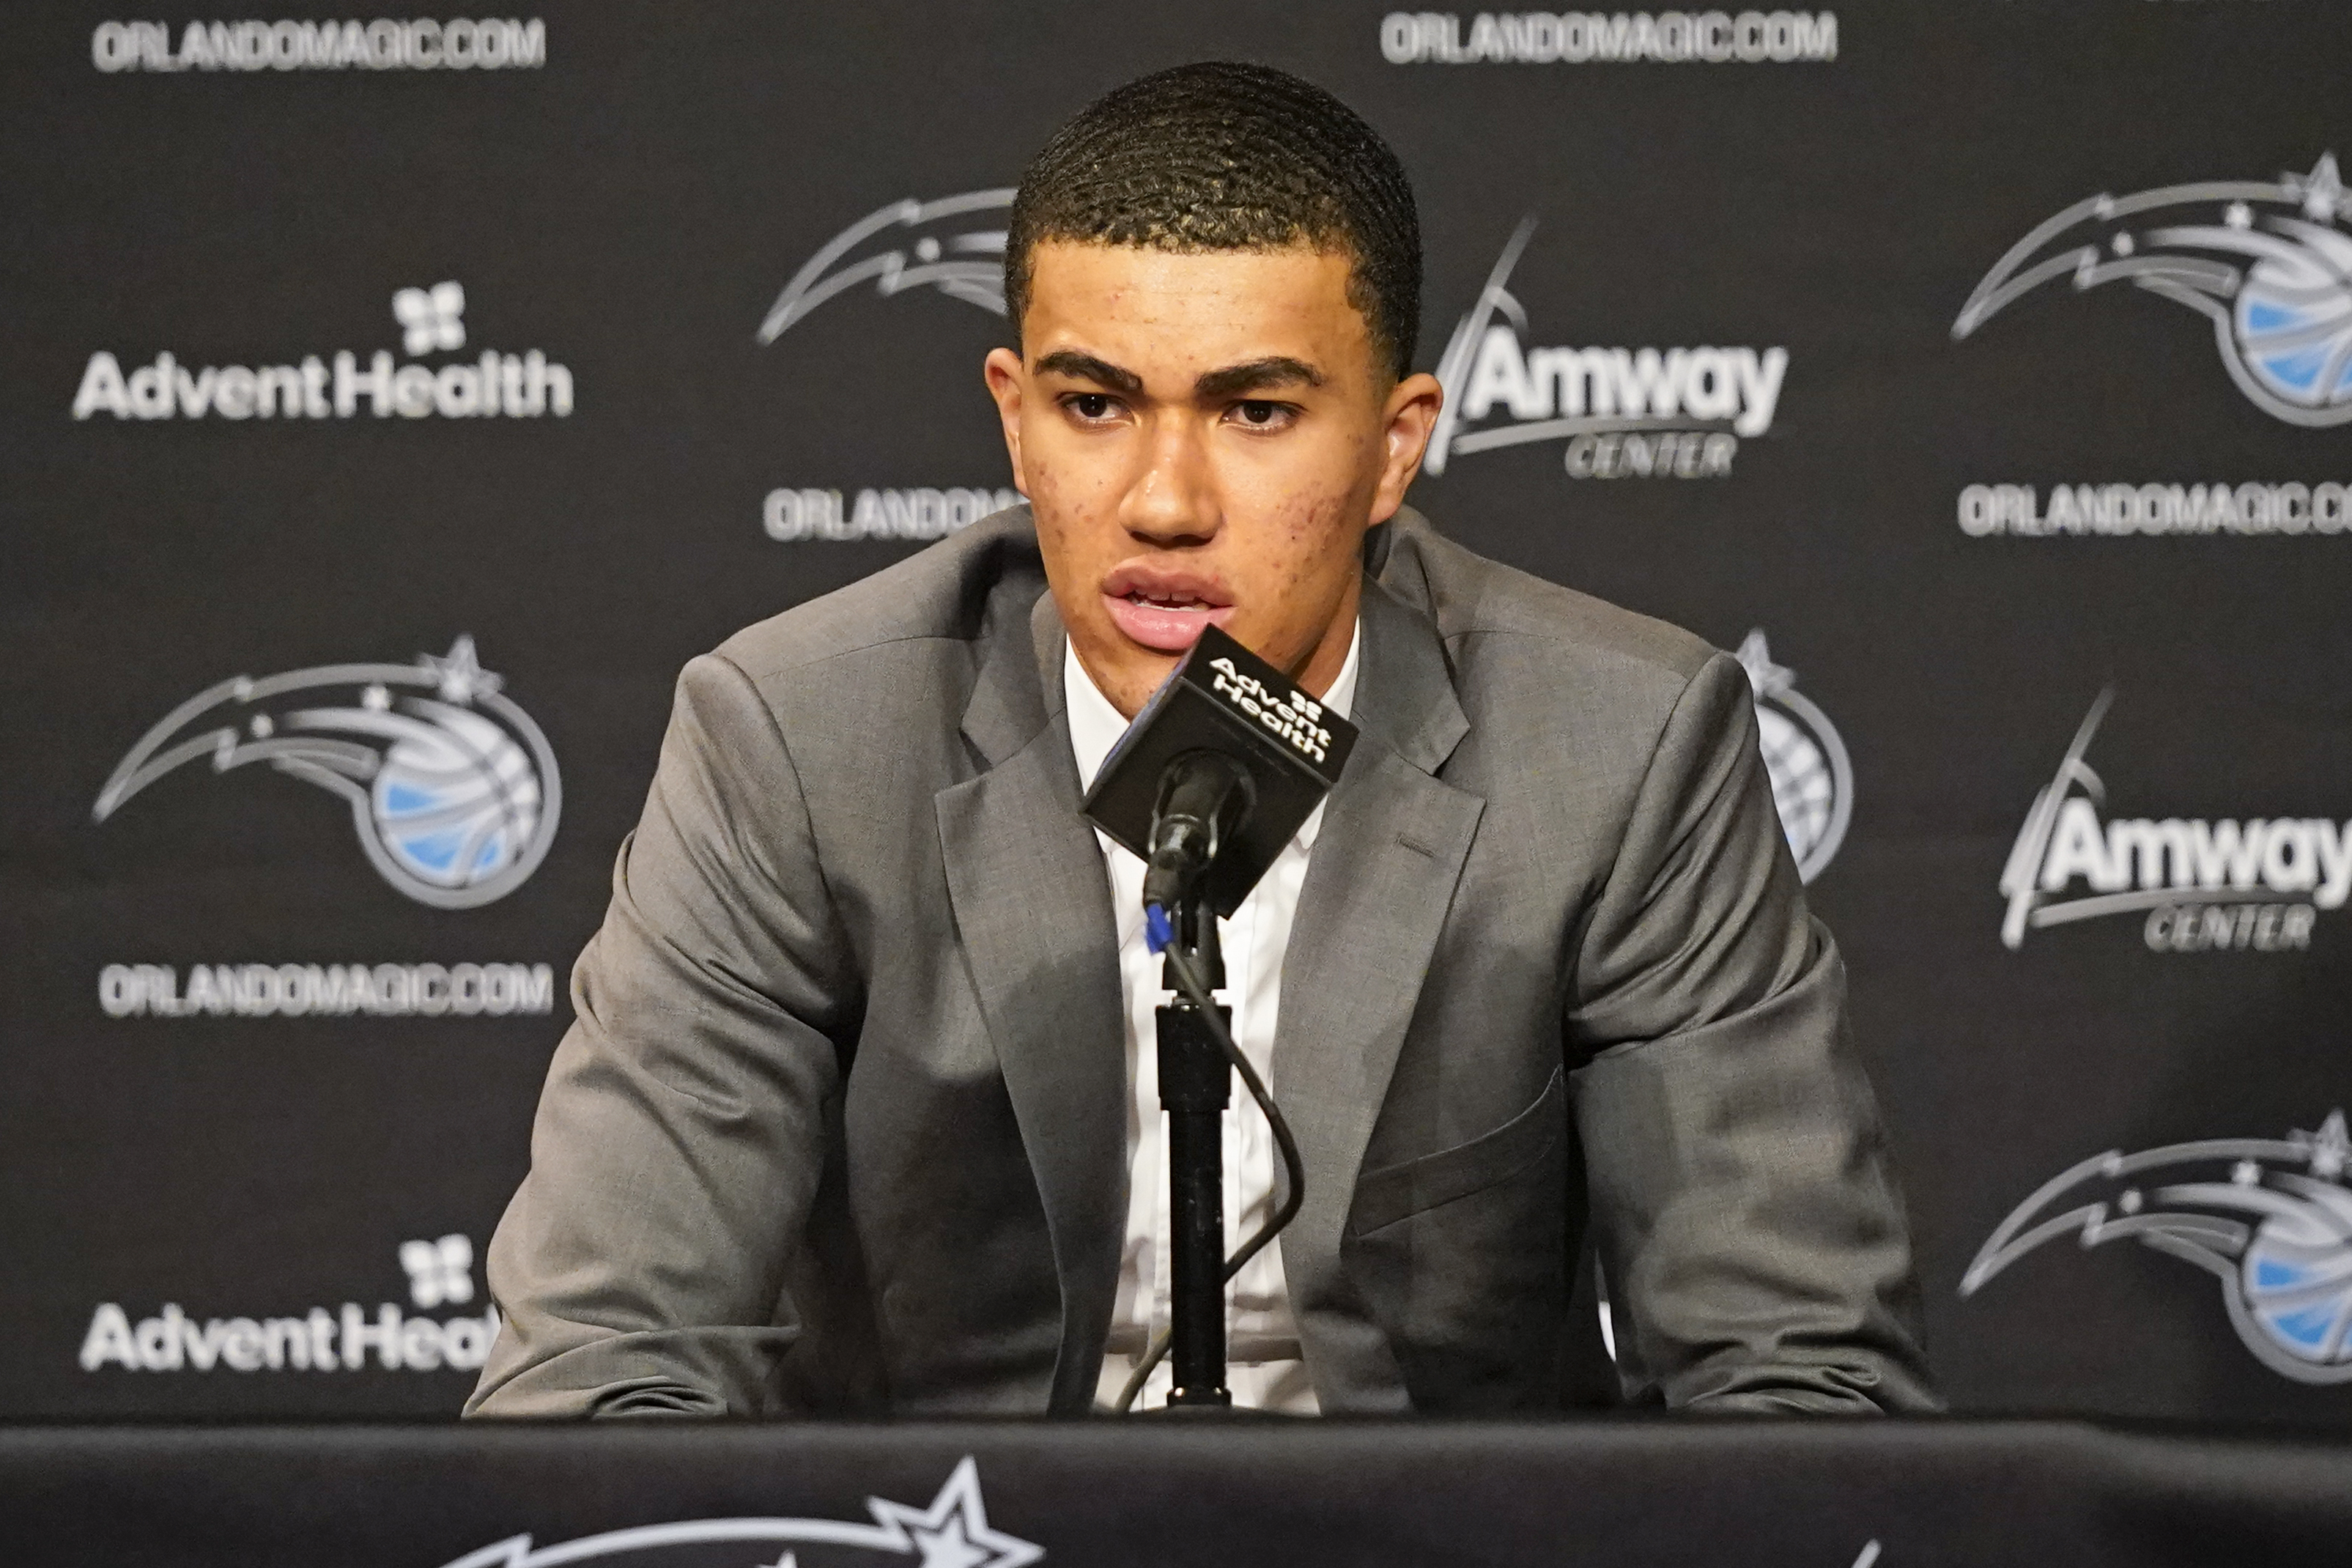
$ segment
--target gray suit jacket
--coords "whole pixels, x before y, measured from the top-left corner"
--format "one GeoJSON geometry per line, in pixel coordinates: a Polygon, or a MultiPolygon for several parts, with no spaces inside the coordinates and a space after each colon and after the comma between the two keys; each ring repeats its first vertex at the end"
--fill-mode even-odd
{"type": "MultiPolygon", "coordinates": [[[[468,1411],[489,1415],[1086,1412],[1095,1395],[1125,1227],[1127,1083],[1113,914],[1097,844],[1083,819],[1060,689],[1064,639],[1025,509],[1013,509],[869,579],[747,629],[687,667],[642,822],[620,853],[611,909],[572,977],[577,1020],[554,1056],[532,1137],[532,1166],[490,1247],[488,1280],[507,1320],[468,1411]]],[[[1311,1381],[1326,1413],[1557,1409],[1563,1319],[1589,1214],[1613,1305],[1619,1369],[1633,1399],[1719,1410],[1893,1411],[1933,1406],[1916,1336],[1908,1240],[1871,1095],[1844,1033],[1841,961],[1806,910],[1759,761],[1748,689],[1739,665],[1684,633],[1474,556],[1407,511],[1368,541],[1358,744],[1329,802],[1286,958],[1273,1080],[1306,1162],[1305,1208],[1279,1243],[1311,1381]]]]}

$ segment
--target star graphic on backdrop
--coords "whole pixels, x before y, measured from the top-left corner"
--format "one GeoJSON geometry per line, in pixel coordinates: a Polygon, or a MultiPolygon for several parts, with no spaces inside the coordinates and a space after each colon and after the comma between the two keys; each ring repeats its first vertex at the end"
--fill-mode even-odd
{"type": "Polygon", "coordinates": [[[392,704],[388,689],[380,682],[371,684],[363,689],[361,698],[362,708],[373,711],[381,711],[388,710],[392,704]]]}
{"type": "Polygon", "coordinates": [[[2336,159],[2331,153],[2322,156],[2308,176],[2288,176],[2286,183],[2292,190],[2299,187],[2305,216],[2315,222],[2330,222],[2341,214],[2352,213],[2352,202],[2347,202],[2336,159]]]}
{"type": "Polygon", "coordinates": [[[920,1568],[1021,1568],[1044,1557],[1044,1548],[993,1530],[988,1524],[975,1463],[969,1455],[961,1460],[928,1510],[871,1498],[866,1505],[877,1522],[899,1539],[900,1549],[920,1552],[920,1568]]]}
{"type": "Polygon", "coordinates": [[[773,1564],[759,1564],[757,1568],[797,1568],[796,1555],[789,1551],[785,1551],[773,1564]]]}
{"type": "Polygon", "coordinates": [[[2250,1186],[2259,1184],[2261,1173],[2261,1167],[2254,1160],[2240,1160],[2232,1168],[2230,1180],[2235,1184],[2250,1186]]]}
{"type": "Polygon", "coordinates": [[[2223,220],[2226,226],[2235,230],[2245,230],[2251,228],[2253,220],[2252,209],[2248,202],[2237,201],[2230,204],[2224,210],[2223,220]]]}
{"type": "Polygon", "coordinates": [[[445,701],[469,704],[478,697],[497,692],[502,685],[502,678],[482,668],[478,659],[474,640],[470,635],[461,635],[455,640],[448,654],[439,658],[429,655],[420,656],[419,665],[436,679],[439,697],[445,701]]]}
{"type": "Polygon", "coordinates": [[[1794,670],[1771,661],[1765,632],[1759,628],[1749,631],[1735,655],[1747,673],[1752,689],[1759,698],[1769,698],[1794,684],[1794,670]]]}
{"type": "Polygon", "coordinates": [[[2291,1136],[2291,1142],[2306,1149],[2312,1175],[2329,1180],[2339,1179],[2352,1161],[2352,1133],[2348,1133],[2344,1112],[2339,1108],[2327,1117],[2316,1133],[2296,1130],[2291,1136]]]}

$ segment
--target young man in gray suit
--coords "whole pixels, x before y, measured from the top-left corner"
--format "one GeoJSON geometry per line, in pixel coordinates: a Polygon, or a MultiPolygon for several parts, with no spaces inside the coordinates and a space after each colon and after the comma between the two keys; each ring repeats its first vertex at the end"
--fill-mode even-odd
{"type": "MultiPolygon", "coordinates": [[[[1360,727],[1340,783],[1224,931],[1234,1036],[1267,1077],[1304,1152],[1304,1210],[1232,1288],[1227,1317],[1238,1403],[1292,1411],[1473,1413],[1559,1409],[1573,1267],[1590,1231],[1614,1309],[1616,1367],[1630,1399],[1711,1411],[1904,1412],[1934,1405],[1914,1332],[1910,1249],[1870,1092],[1845,1034],[1841,961],[1806,907],[1770,799],[1741,667],[1687,635],[1471,555],[1402,505],[1444,394],[1412,373],[1421,266],[1412,194],[1390,148],[1336,99],[1278,71],[1203,64],[1132,82],[1066,126],[1026,171],[1010,219],[1006,300],[1020,343],[985,363],[1024,506],[988,520],[886,572],[746,630],[687,668],[642,823],[621,852],[609,915],[574,972],[576,1022],[552,1059],[526,1178],[491,1246],[488,1279],[507,1321],[469,1409],[484,1415],[1065,1412],[1098,1409],[1167,1319],[1166,1210],[1150,1039],[1159,976],[1140,933],[1139,868],[1080,817],[1085,782],[1203,624],[1216,623],[1360,727]]],[[[1228,1118],[1229,1224],[1251,1229],[1278,1182],[1254,1109],[1228,1118]]]]}

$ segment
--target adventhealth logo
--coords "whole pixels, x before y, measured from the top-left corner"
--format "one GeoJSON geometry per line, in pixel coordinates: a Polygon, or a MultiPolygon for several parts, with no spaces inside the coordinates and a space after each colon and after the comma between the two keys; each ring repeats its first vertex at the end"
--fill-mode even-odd
{"type": "Polygon", "coordinates": [[[453,351],[466,345],[466,332],[462,319],[466,299],[461,283],[447,280],[428,289],[409,287],[395,292],[393,300],[394,315],[404,329],[404,346],[410,355],[421,355],[438,351],[453,351]]]}
{"type": "Polygon", "coordinates": [[[1333,732],[1319,725],[1323,707],[1297,689],[1276,693],[1253,676],[1242,672],[1229,657],[1212,660],[1211,690],[1307,757],[1318,763],[1327,761],[1333,732]]]}
{"type": "Polygon", "coordinates": [[[461,1304],[472,1300],[475,1291],[470,1270],[475,1256],[469,1237],[455,1234],[434,1240],[410,1240],[400,1244],[399,1259],[409,1276],[412,1302],[420,1308],[434,1308],[447,1303],[461,1304]]]}
{"type": "Polygon", "coordinates": [[[352,350],[304,356],[297,363],[190,367],[167,349],[126,372],[114,353],[103,350],[91,353],[71,405],[76,421],[106,412],[119,420],[221,419],[349,419],[364,410],[374,418],[568,417],[576,406],[572,372],[535,347],[520,354],[484,348],[475,359],[435,364],[417,363],[423,356],[462,350],[467,343],[465,289],[454,279],[426,288],[404,288],[394,294],[392,310],[411,363],[398,363],[389,350],[374,350],[364,362],[352,350]]]}
{"type": "MultiPolygon", "coordinates": [[[[381,1302],[373,1319],[355,1302],[344,1301],[338,1313],[318,1305],[300,1314],[196,1319],[176,1303],[167,1302],[155,1314],[133,1323],[121,1305],[109,1300],[96,1307],[77,1359],[84,1371],[179,1372],[360,1371],[372,1363],[386,1371],[473,1371],[482,1366],[500,1324],[495,1304],[480,1316],[456,1315],[443,1320],[406,1313],[393,1302],[381,1302]]],[[[425,1310],[474,1299],[473,1243],[461,1234],[403,1242],[397,1256],[410,1278],[411,1305],[425,1310]]]]}

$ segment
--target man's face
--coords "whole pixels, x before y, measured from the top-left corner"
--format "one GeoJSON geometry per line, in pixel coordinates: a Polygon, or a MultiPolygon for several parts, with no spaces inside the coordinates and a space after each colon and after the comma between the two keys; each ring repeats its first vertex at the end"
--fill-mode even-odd
{"type": "Polygon", "coordinates": [[[1131,718],[1207,624],[1215,624],[1319,696],[1344,664],[1356,615],[1362,534],[1394,513],[1419,463],[1443,395],[1430,375],[1394,383],[1375,358],[1364,318],[1348,300],[1349,258],[1304,248],[1179,254],[1098,244],[1051,242],[1035,247],[1020,354],[1001,348],[987,357],[985,378],[1000,409],[1016,484],[1031,501],[1050,586],[1078,658],[1113,704],[1131,718]]]}

